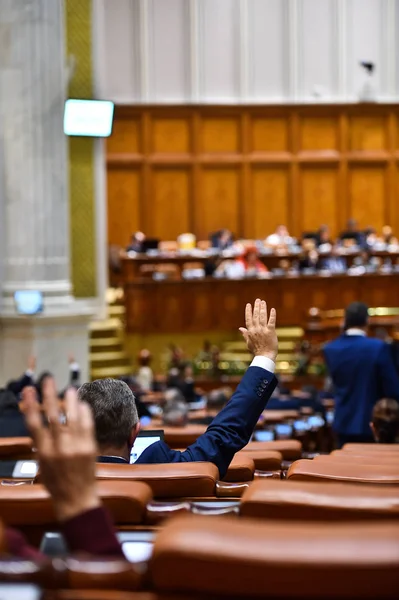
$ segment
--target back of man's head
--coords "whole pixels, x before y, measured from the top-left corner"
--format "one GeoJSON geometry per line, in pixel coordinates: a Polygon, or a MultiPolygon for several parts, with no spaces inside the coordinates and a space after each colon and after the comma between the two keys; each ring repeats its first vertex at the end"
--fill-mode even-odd
{"type": "Polygon", "coordinates": [[[176,426],[178,427],[187,425],[188,419],[188,406],[180,390],[172,388],[167,390],[165,394],[166,402],[163,411],[163,424],[169,426],[176,426]]]}
{"type": "Polygon", "coordinates": [[[396,400],[388,398],[383,398],[377,402],[373,409],[372,422],[373,430],[376,441],[380,443],[397,443],[399,440],[399,404],[396,400]]]}
{"type": "Polygon", "coordinates": [[[80,387],[78,394],[80,399],[88,403],[92,410],[95,423],[96,435],[97,441],[100,447],[114,448],[117,449],[123,447],[129,440],[132,430],[138,424],[138,415],[134,396],[128,385],[123,381],[112,379],[104,379],[100,380],[96,380],[91,383],[86,383],[80,387]]]}
{"type": "Polygon", "coordinates": [[[367,305],[361,302],[353,302],[346,308],[345,315],[345,320],[344,329],[346,330],[352,328],[363,328],[367,327],[368,321],[368,309],[367,305]]]}

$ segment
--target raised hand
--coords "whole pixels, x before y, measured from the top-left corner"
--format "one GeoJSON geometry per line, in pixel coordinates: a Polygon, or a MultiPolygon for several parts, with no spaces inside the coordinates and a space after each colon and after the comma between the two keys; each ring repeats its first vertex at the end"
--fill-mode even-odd
{"type": "Polygon", "coordinates": [[[27,365],[27,369],[33,373],[35,372],[36,366],[36,358],[34,355],[30,355],[28,358],[27,365]]]}
{"type": "Polygon", "coordinates": [[[245,315],[245,319],[246,327],[239,328],[247,344],[248,350],[256,356],[265,356],[275,361],[278,353],[278,340],[276,332],[276,312],[273,307],[270,311],[269,319],[267,313],[267,305],[265,301],[257,299],[254,304],[253,310],[250,303],[246,304],[245,315]]]}
{"type": "Polygon", "coordinates": [[[96,489],[95,470],[95,461],[97,453],[92,414],[88,405],[79,401],[75,389],[68,389],[65,395],[66,415],[66,423],[62,424],[59,403],[53,379],[47,379],[43,387],[43,404],[49,425],[45,427],[34,388],[28,387],[23,390],[23,398],[25,418],[36,448],[39,462],[41,479],[52,497],[57,518],[62,521],[72,518],[83,512],[97,507],[101,504],[96,489]]]}

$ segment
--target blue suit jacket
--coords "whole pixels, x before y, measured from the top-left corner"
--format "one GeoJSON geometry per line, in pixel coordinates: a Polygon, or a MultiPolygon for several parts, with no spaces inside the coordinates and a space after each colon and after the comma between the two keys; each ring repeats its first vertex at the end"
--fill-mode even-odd
{"type": "MultiPolygon", "coordinates": [[[[277,379],[272,373],[259,367],[249,367],[231,399],[214,419],[204,434],[199,437],[197,441],[182,452],[170,449],[166,443],[162,441],[157,442],[148,447],[135,462],[143,464],[187,462],[212,462],[218,467],[220,478],[223,478],[236,452],[242,449],[249,441],[257,422],[277,384],[277,379]]],[[[123,462],[122,459],[102,456],[98,458],[99,462],[123,462]]]]}
{"type": "Polygon", "coordinates": [[[370,424],[374,404],[381,398],[386,397],[399,399],[399,377],[395,368],[389,346],[380,340],[359,335],[349,336],[344,334],[324,347],[324,352],[328,369],[334,386],[335,408],[334,430],[339,434],[346,435],[371,435],[370,424]]]}

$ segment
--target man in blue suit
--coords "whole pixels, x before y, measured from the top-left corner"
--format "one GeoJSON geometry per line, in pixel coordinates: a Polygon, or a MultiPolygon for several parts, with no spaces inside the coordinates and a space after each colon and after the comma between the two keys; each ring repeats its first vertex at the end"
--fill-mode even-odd
{"type": "Polygon", "coordinates": [[[379,339],[367,337],[368,315],[368,308],[364,303],[354,302],[347,307],[345,314],[344,334],[324,346],[324,352],[328,369],[334,386],[335,402],[335,416],[333,428],[338,437],[338,443],[340,447],[349,442],[374,442],[370,425],[373,408],[377,401],[383,397],[399,399],[399,377],[396,371],[388,345],[379,339]]]}
{"type": "MultiPolygon", "coordinates": [[[[276,321],[276,311],[272,308],[268,319],[266,302],[257,299],[253,307],[247,303],[245,314],[246,328],[240,328],[249,349],[254,355],[254,359],[230,400],[210,424],[207,430],[197,441],[182,452],[170,449],[163,441],[156,442],[147,448],[139,457],[136,463],[169,463],[202,461],[214,463],[218,468],[221,478],[223,478],[235,453],[244,447],[249,441],[257,422],[277,384],[274,374],[278,343],[275,327],[276,321]]],[[[106,379],[84,384],[79,391],[80,399],[87,402],[92,408],[95,423],[97,440],[101,454],[98,458],[98,462],[129,463],[131,451],[140,428],[134,397],[129,387],[121,381],[106,379]]]]}

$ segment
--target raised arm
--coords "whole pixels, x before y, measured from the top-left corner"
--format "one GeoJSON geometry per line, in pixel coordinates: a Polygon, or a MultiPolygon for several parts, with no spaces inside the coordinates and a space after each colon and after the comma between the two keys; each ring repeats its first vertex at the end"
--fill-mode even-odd
{"type": "MultiPolygon", "coordinates": [[[[253,309],[249,303],[246,307],[245,314],[246,328],[240,328],[249,350],[254,355],[254,359],[229,402],[216,417],[203,435],[183,452],[173,451],[166,447],[165,454],[165,462],[198,461],[212,462],[218,467],[221,479],[223,478],[234,455],[248,443],[258,420],[277,384],[277,380],[274,375],[275,361],[278,351],[278,342],[275,328],[276,324],[276,311],[272,308],[268,319],[266,302],[257,299],[253,309]]],[[[142,462],[146,462],[145,453],[151,451],[151,447],[142,455],[142,462]]]]}

